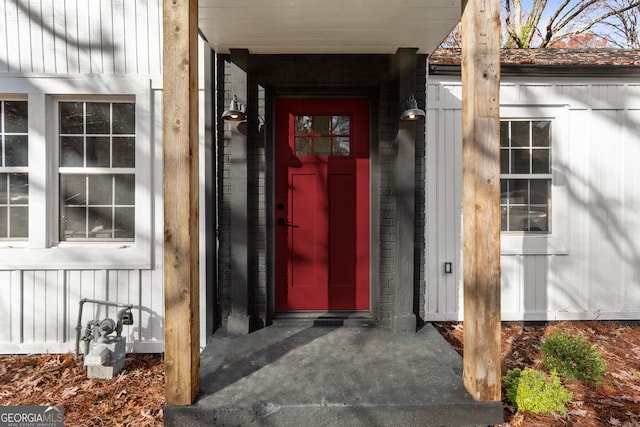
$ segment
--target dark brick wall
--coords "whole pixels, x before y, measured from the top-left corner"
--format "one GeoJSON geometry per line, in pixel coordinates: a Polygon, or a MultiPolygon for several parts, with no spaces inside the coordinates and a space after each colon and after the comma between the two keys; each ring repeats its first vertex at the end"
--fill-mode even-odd
{"type": "MultiPolygon", "coordinates": [[[[232,174],[230,160],[230,124],[218,119],[217,158],[218,163],[217,172],[218,211],[217,220],[218,252],[218,287],[217,292],[218,296],[219,314],[218,324],[226,326],[225,322],[231,310],[231,254],[230,237],[231,213],[230,202],[232,174]]],[[[218,118],[231,101],[229,88],[230,80],[229,63],[220,55],[217,62],[217,69],[218,81],[216,87],[217,104],[219,108],[217,114],[218,118]]]]}
{"type": "MultiPolygon", "coordinates": [[[[372,249],[372,262],[376,263],[373,270],[378,277],[371,277],[378,285],[371,290],[376,292],[380,307],[375,308],[382,326],[388,326],[394,313],[396,269],[395,260],[397,224],[395,193],[395,142],[399,113],[398,86],[390,71],[391,55],[255,55],[250,57],[248,117],[260,116],[268,122],[264,133],[259,133],[256,118],[248,127],[248,149],[249,273],[250,314],[259,321],[254,326],[259,327],[268,322],[271,278],[268,227],[270,203],[270,153],[268,105],[265,96],[289,95],[293,94],[319,96],[367,95],[371,97],[372,118],[376,128],[372,130],[373,143],[371,157],[374,187],[378,194],[372,195],[372,216],[377,229],[373,229],[372,241],[379,244],[372,249]]],[[[231,220],[230,195],[233,172],[230,167],[229,124],[220,123],[218,129],[218,190],[219,284],[218,295],[220,323],[224,326],[231,309],[231,291],[230,226],[231,220]]],[[[425,216],[425,143],[424,122],[419,122],[416,128],[416,193],[414,307],[415,313],[422,318],[424,314],[425,216]]],[[[227,108],[231,97],[228,67],[224,65],[229,56],[219,55],[218,105],[223,109],[227,108]]],[[[426,57],[418,56],[415,97],[423,109],[425,100],[426,57]]]]}

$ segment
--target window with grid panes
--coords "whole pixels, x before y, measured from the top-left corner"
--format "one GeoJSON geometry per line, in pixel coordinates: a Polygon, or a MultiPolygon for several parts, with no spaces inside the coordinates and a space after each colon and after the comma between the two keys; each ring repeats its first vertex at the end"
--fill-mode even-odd
{"type": "Polygon", "coordinates": [[[551,120],[501,120],[501,228],[503,232],[523,232],[547,234],[551,232],[551,184],[552,180],[551,169],[551,120]]]}
{"type": "Polygon", "coordinates": [[[133,241],[135,236],[135,102],[59,102],[59,138],[60,146],[59,168],[61,205],[60,220],[60,241],[88,240],[95,241],[133,241]]]}
{"type": "Polygon", "coordinates": [[[350,138],[351,134],[350,127],[350,116],[338,115],[333,116],[325,115],[295,115],[295,156],[340,156],[342,157],[351,155],[350,138]]]}
{"type": "Polygon", "coordinates": [[[0,100],[0,240],[26,240],[28,236],[29,179],[28,172],[28,112],[27,101],[19,100],[0,100]]]}

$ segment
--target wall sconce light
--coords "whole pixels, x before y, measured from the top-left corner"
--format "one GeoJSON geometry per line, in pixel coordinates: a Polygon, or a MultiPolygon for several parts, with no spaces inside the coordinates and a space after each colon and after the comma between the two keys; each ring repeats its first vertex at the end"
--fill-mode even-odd
{"type": "Polygon", "coordinates": [[[412,94],[409,99],[405,103],[404,108],[405,108],[400,117],[400,120],[405,121],[415,121],[425,117],[426,115],[424,111],[418,108],[416,100],[412,94]]]}
{"type": "Polygon", "coordinates": [[[238,122],[242,121],[246,119],[246,114],[244,111],[244,105],[239,102],[237,96],[234,94],[228,110],[224,111],[221,117],[227,121],[233,121],[238,122]]]}

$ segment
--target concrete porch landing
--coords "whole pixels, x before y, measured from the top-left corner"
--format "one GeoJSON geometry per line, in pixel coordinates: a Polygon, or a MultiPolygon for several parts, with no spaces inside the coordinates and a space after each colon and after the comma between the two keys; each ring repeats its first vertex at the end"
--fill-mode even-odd
{"type": "Polygon", "coordinates": [[[462,359],[430,324],[415,334],[395,334],[388,330],[375,327],[305,326],[269,326],[249,335],[233,338],[217,333],[201,355],[201,389],[195,404],[184,407],[165,407],[164,417],[166,426],[290,426],[294,427],[337,426],[448,426],[494,424],[502,422],[502,406],[500,402],[487,403],[475,402],[465,390],[462,380],[462,359]]]}

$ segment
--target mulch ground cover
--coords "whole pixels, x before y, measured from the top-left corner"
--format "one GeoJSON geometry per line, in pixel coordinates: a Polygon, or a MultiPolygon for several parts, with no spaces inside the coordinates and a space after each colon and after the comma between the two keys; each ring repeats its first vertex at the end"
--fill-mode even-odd
{"type": "MultiPolygon", "coordinates": [[[[575,381],[564,380],[563,384],[573,394],[573,398],[567,406],[567,414],[563,416],[556,414],[541,415],[518,412],[505,402],[504,418],[505,422],[503,426],[629,426],[640,426],[640,325],[593,321],[594,322],[566,322],[551,324],[520,325],[516,324],[502,326],[502,376],[506,375],[507,371],[514,368],[530,368],[543,369],[542,358],[539,347],[544,337],[555,331],[564,331],[574,335],[580,333],[587,341],[595,346],[608,366],[608,370],[599,384],[587,386],[575,381]]],[[[463,347],[463,326],[459,323],[436,323],[436,328],[461,355],[463,347]]]]}
{"type": "Polygon", "coordinates": [[[65,426],[163,426],[164,391],[165,381],[162,355],[140,354],[128,354],[125,360],[125,368],[116,378],[109,380],[88,378],[80,360],[76,361],[73,354],[59,354],[55,355],[34,355],[0,356],[0,405],[33,406],[65,406],[65,426]]]}
{"type": "MultiPolygon", "coordinates": [[[[82,365],[72,354],[56,355],[32,355],[0,356],[0,405],[38,406],[43,405],[64,405],[66,426],[163,426],[164,386],[164,365],[162,355],[127,354],[124,371],[112,380],[88,379],[82,365]]],[[[504,325],[502,329],[502,374],[513,368],[543,368],[539,346],[546,335],[559,329],[573,334],[581,333],[587,341],[595,345],[608,365],[608,371],[598,385],[586,386],[576,382],[563,381],[574,396],[564,417],[557,414],[540,415],[518,412],[505,402],[504,426],[640,426],[640,325],[611,322],[565,322],[549,325],[504,325]]],[[[463,326],[459,323],[435,323],[438,330],[458,352],[462,352],[463,326]]]]}

